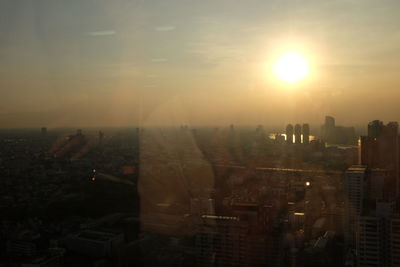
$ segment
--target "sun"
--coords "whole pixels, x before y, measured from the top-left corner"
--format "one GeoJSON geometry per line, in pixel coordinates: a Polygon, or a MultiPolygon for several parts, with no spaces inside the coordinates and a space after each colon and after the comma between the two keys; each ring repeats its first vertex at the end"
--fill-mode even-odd
{"type": "Polygon", "coordinates": [[[292,51],[281,56],[276,62],[274,66],[274,72],[277,77],[281,80],[287,83],[295,83],[301,80],[306,77],[309,73],[309,65],[307,60],[301,55],[292,51]]]}

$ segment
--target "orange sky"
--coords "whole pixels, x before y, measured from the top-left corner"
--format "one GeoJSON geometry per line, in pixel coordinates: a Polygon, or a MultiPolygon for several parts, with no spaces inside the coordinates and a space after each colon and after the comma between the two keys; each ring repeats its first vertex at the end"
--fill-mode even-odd
{"type": "Polygon", "coordinates": [[[112,126],[146,124],[173,124],[183,120],[192,125],[229,124],[278,124],[296,121],[321,123],[326,114],[332,115],[345,124],[365,122],[375,119],[400,120],[398,105],[400,75],[398,75],[400,35],[397,13],[400,7],[398,1],[352,1],[348,0],[324,1],[255,0],[243,1],[226,0],[214,1],[138,1],[131,0],[101,1],[17,1],[9,0],[0,2],[0,89],[2,93],[0,100],[0,127],[112,126]],[[287,50],[300,51],[310,62],[310,76],[298,84],[286,86],[277,81],[270,68],[276,58],[287,50]]]}

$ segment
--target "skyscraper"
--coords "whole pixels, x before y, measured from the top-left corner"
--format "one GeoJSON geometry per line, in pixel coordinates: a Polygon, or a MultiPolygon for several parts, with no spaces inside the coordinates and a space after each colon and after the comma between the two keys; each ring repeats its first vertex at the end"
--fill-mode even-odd
{"type": "Polygon", "coordinates": [[[399,147],[398,126],[397,122],[389,122],[386,126],[380,121],[376,120],[368,123],[368,136],[364,136],[360,137],[360,146],[361,164],[366,165],[372,169],[387,169],[391,174],[391,179],[388,179],[386,186],[389,199],[393,199],[399,196],[399,147]]]}
{"type": "Polygon", "coordinates": [[[357,140],[354,127],[338,126],[336,126],[334,118],[330,116],[326,116],[324,125],[322,125],[321,132],[322,138],[325,142],[333,144],[348,144],[355,145],[357,140]]]}
{"type": "Polygon", "coordinates": [[[363,204],[365,184],[367,168],[366,166],[358,165],[353,165],[346,171],[344,179],[344,191],[345,197],[344,201],[345,207],[345,234],[345,242],[348,247],[355,247],[357,227],[360,215],[363,209],[363,204]]]}
{"type": "Polygon", "coordinates": [[[374,210],[365,210],[363,215],[359,218],[359,225],[357,235],[357,243],[356,250],[357,252],[358,266],[399,266],[400,262],[400,248],[399,244],[400,240],[400,218],[398,214],[394,212],[394,202],[377,202],[374,210]]]}
{"type": "Polygon", "coordinates": [[[330,116],[325,116],[325,125],[327,128],[328,129],[333,129],[335,126],[335,121],[334,117],[330,116]]]}
{"type": "Polygon", "coordinates": [[[286,143],[289,144],[293,144],[293,128],[292,124],[288,124],[286,128],[286,143]]]}
{"type": "Polygon", "coordinates": [[[99,140],[99,144],[100,146],[103,142],[104,137],[104,133],[101,131],[99,131],[98,136],[99,140]]]}
{"type": "Polygon", "coordinates": [[[42,137],[46,137],[47,135],[47,128],[46,127],[42,127],[41,130],[41,135],[42,137]]]}
{"type": "Polygon", "coordinates": [[[345,240],[346,248],[350,251],[355,249],[358,266],[399,266],[400,260],[400,234],[400,219],[399,215],[396,211],[394,201],[382,201],[378,199],[374,199],[375,194],[371,195],[370,193],[374,184],[370,182],[376,175],[373,170],[368,170],[366,166],[354,165],[347,170],[344,177],[345,205],[345,240]]]}
{"type": "Polygon", "coordinates": [[[356,248],[357,266],[400,266],[400,219],[398,207],[399,195],[399,147],[398,126],[397,122],[391,122],[386,125],[378,120],[368,123],[368,136],[360,136],[360,162],[366,167],[353,166],[347,170],[344,183],[345,187],[345,230],[345,238],[348,248],[356,248]]]}
{"type": "Polygon", "coordinates": [[[295,141],[296,144],[301,144],[301,135],[302,131],[301,126],[300,124],[296,124],[294,129],[295,141]]]}
{"type": "Polygon", "coordinates": [[[371,139],[377,138],[381,134],[384,129],[385,126],[384,126],[382,121],[376,120],[374,120],[368,124],[368,137],[373,138],[371,139]]]}
{"type": "Polygon", "coordinates": [[[323,126],[323,139],[327,141],[333,140],[332,139],[334,135],[335,125],[335,120],[334,118],[330,116],[326,116],[325,119],[325,123],[323,126]]]}
{"type": "Polygon", "coordinates": [[[309,144],[310,138],[310,129],[309,124],[303,124],[302,128],[303,144],[309,144]]]}
{"type": "Polygon", "coordinates": [[[385,266],[381,264],[382,260],[380,253],[380,236],[383,231],[381,221],[379,217],[373,216],[363,216],[359,218],[358,231],[353,234],[357,234],[357,246],[356,251],[358,266],[385,266]]]}

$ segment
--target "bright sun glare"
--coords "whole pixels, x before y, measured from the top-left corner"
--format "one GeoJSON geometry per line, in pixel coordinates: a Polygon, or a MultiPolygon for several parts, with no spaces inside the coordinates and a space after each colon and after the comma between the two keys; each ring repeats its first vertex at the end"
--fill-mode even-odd
{"type": "Polygon", "coordinates": [[[294,83],[299,81],[308,75],[309,71],[309,66],[307,61],[302,55],[292,52],[285,54],[278,59],[274,66],[274,71],[277,77],[281,80],[287,83],[294,83]]]}

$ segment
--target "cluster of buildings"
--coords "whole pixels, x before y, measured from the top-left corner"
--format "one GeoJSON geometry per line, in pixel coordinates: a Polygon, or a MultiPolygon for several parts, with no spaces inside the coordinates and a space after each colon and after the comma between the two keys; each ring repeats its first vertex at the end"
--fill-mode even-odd
{"type": "Polygon", "coordinates": [[[327,116],[319,140],[312,140],[308,124],[288,125],[281,142],[268,139],[262,126],[245,130],[231,126],[226,131],[219,129],[204,129],[190,130],[187,125],[176,129],[147,129],[113,133],[106,136],[103,132],[84,134],[79,129],[75,134],[54,136],[44,128],[33,136],[29,134],[0,136],[3,149],[0,153],[0,174],[5,178],[0,181],[3,189],[1,210],[7,219],[0,220],[0,234],[3,241],[0,259],[10,266],[42,267],[47,266],[121,266],[134,263],[145,265],[224,266],[341,266],[400,266],[400,142],[397,123],[391,122],[385,125],[380,121],[369,122],[367,136],[360,136],[358,148],[354,146],[354,128],[336,126],[333,118],[327,116]],[[59,219],[47,222],[46,211],[59,219]],[[329,143],[343,144],[345,148],[325,145],[329,143]]]}
{"type": "Polygon", "coordinates": [[[347,256],[346,266],[400,266],[400,225],[399,202],[399,140],[398,125],[395,121],[385,125],[382,121],[375,120],[368,124],[368,135],[360,137],[360,165],[351,166],[345,173],[344,182],[345,220],[344,234],[347,256]]]}
{"type": "MultiPolygon", "coordinates": [[[[324,143],[331,145],[357,145],[357,138],[356,133],[354,127],[337,126],[335,123],[335,118],[326,115],[324,124],[321,127],[320,136],[319,140],[324,143]]],[[[276,142],[281,144],[285,143],[290,145],[291,144],[303,144],[308,145],[312,141],[317,141],[314,136],[310,135],[310,128],[309,124],[305,123],[306,124],[294,124],[296,125],[288,124],[286,127],[284,135],[280,134],[276,134],[275,137],[276,142]]]]}
{"type": "Polygon", "coordinates": [[[43,129],[38,130],[4,130],[0,132],[0,174],[2,178],[0,182],[0,210],[2,214],[0,221],[0,266],[48,267],[69,266],[121,266],[120,257],[125,250],[128,243],[137,238],[138,228],[137,210],[134,205],[125,202],[137,202],[135,183],[137,159],[137,141],[131,131],[126,133],[110,132],[106,138],[103,133],[91,132],[84,135],[80,129],[74,134],[65,134],[61,131],[43,129]],[[131,186],[127,187],[126,183],[120,184],[121,180],[129,180],[131,186]],[[95,170],[97,180],[91,179],[95,170]],[[120,180],[112,179],[107,177],[119,177],[120,180]],[[118,210],[123,214],[115,214],[118,210]]]}
{"type": "Polygon", "coordinates": [[[293,128],[293,124],[288,124],[286,127],[286,142],[287,144],[291,144],[295,143],[296,144],[300,144],[302,143],[306,145],[310,143],[310,128],[309,124],[302,124],[304,125],[296,124],[293,128]]]}
{"type": "Polygon", "coordinates": [[[340,261],[340,257],[334,256],[342,251],[337,237],[341,232],[342,224],[340,219],[344,209],[335,206],[339,201],[336,197],[337,190],[340,185],[341,173],[330,174],[314,172],[305,173],[298,170],[275,169],[261,171],[250,178],[240,181],[234,178],[230,184],[230,194],[223,199],[222,206],[215,208],[208,208],[213,201],[203,201],[204,207],[201,215],[197,222],[196,239],[197,262],[199,266],[315,266],[312,264],[323,264],[327,266],[335,266],[340,261]]]}
{"type": "MultiPolygon", "coordinates": [[[[200,128],[189,131],[188,127],[144,129],[145,133],[142,137],[141,158],[142,207],[141,222],[143,231],[157,233],[162,236],[170,237],[171,241],[165,247],[171,248],[172,240],[194,239],[190,245],[181,247],[181,254],[174,250],[171,255],[184,255],[195,258],[195,263],[201,266],[339,266],[343,261],[343,238],[344,208],[342,197],[342,180],[344,171],[348,166],[357,163],[357,148],[352,147],[338,148],[334,146],[326,146],[325,142],[311,138],[309,124],[289,126],[284,142],[269,139],[260,125],[255,128],[229,126],[225,128],[200,128]]],[[[159,259],[157,252],[149,260],[159,259]]],[[[166,251],[159,247],[156,251],[166,251]]]]}
{"type": "Polygon", "coordinates": [[[321,130],[321,136],[324,141],[330,144],[340,144],[355,145],[357,142],[357,138],[354,127],[337,126],[335,123],[335,119],[331,116],[326,116],[324,125],[322,125],[321,130]]]}

